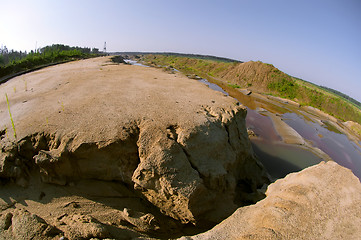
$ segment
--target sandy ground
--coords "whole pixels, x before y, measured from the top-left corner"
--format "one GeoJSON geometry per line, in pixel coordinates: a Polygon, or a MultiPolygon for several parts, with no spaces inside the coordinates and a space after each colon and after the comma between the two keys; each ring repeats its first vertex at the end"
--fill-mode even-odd
{"type": "Polygon", "coordinates": [[[189,125],[196,124],[204,118],[195,116],[189,119],[189,113],[197,111],[202,105],[217,106],[235,104],[234,100],[219,93],[214,92],[199,82],[189,79],[181,74],[169,74],[158,69],[129,65],[121,65],[112,64],[108,58],[94,58],[50,67],[17,77],[0,86],[0,129],[8,128],[8,137],[12,138],[12,128],[6,101],[5,94],[9,97],[10,107],[16,130],[19,139],[31,133],[45,131],[80,132],[87,132],[87,126],[91,125],[93,136],[88,140],[107,140],[101,137],[116,134],[117,125],[122,125],[130,119],[162,119],[168,122],[182,122],[189,125]],[[89,108],[84,106],[94,106],[89,108]],[[173,101],[164,101],[170,99],[173,101]]]}

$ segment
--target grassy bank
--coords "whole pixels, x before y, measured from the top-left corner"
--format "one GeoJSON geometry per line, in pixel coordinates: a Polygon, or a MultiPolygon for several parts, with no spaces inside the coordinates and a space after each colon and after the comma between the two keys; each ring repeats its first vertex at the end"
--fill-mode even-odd
{"type": "MultiPolygon", "coordinates": [[[[38,52],[32,52],[28,54],[24,54],[10,61],[5,64],[0,65],[0,78],[3,82],[10,77],[14,76],[18,73],[26,72],[30,70],[36,69],[43,66],[75,60],[99,56],[99,54],[91,53],[84,50],[87,48],[73,48],[68,46],[60,45],[55,45],[51,46],[48,46],[42,49],[38,52]]],[[[9,55],[15,53],[13,51],[7,54],[9,55]]],[[[5,57],[2,55],[3,59],[5,57]]]]}
{"type": "Polygon", "coordinates": [[[353,121],[361,124],[361,111],[360,107],[349,100],[333,92],[297,78],[292,77],[281,71],[272,65],[260,62],[246,62],[244,63],[236,61],[232,62],[230,61],[199,59],[192,57],[183,57],[171,55],[155,55],[149,54],[143,56],[143,60],[151,65],[171,66],[187,74],[196,74],[202,77],[224,82],[233,87],[247,88],[260,93],[278,96],[299,102],[302,105],[312,106],[321,110],[343,121],[353,121]]]}

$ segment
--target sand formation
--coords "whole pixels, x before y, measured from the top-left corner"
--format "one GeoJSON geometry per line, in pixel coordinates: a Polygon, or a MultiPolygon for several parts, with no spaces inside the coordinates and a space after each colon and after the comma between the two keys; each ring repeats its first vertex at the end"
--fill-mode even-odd
{"type": "Polygon", "coordinates": [[[0,126],[5,126],[1,132],[0,177],[2,185],[0,189],[0,239],[58,239],[63,236],[69,239],[109,238],[122,239],[151,236],[157,238],[173,237],[190,234],[218,223],[239,208],[231,217],[209,232],[193,237],[204,239],[220,236],[228,238],[267,237],[271,239],[288,238],[310,225],[312,230],[308,236],[319,236],[319,229],[325,229],[325,236],[356,236],[360,222],[361,183],[348,171],[334,163],[324,164],[289,176],[271,185],[267,191],[267,198],[249,207],[239,207],[255,203],[265,197],[264,192],[269,183],[268,175],[253,153],[245,126],[246,110],[237,101],[180,74],[169,74],[158,69],[110,63],[108,58],[97,58],[54,66],[15,78],[0,86],[0,95],[7,93],[17,135],[15,140],[5,99],[0,100],[0,126]],[[289,232],[290,223],[296,223],[301,226],[289,232]],[[240,232],[235,223],[246,222],[240,232]],[[273,219],[283,218],[275,227],[273,219]],[[330,218],[328,223],[317,223],[326,218],[330,218]],[[317,196],[319,201],[308,203],[317,196]],[[335,177],[343,180],[331,182],[335,177]],[[349,231],[340,231],[346,226],[349,231]],[[342,224],[336,227],[341,218],[342,224]],[[351,208],[354,214],[347,210],[351,208]],[[302,215],[306,210],[308,215],[302,215]]]}

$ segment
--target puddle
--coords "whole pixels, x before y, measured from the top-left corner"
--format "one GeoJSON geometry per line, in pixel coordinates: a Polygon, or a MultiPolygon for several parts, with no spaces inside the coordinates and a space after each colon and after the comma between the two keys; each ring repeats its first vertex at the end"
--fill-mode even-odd
{"type": "Polygon", "coordinates": [[[323,126],[318,123],[307,121],[298,115],[294,113],[287,113],[283,115],[284,122],[285,122],[299,133],[304,138],[311,141],[312,145],[320,149],[330,156],[332,159],[341,165],[348,168],[352,170],[355,175],[361,179],[361,148],[348,139],[346,135],[332,131],[323,126]]]}
{"type": "Polygon", "coordinates": [[[242,105],[247,106],[247,108],[254,110],[258,107],[258,105],[257,103],[252,96],[253,95],[246,95],[242,93],[237,89],[232,88],[226,85],[223,85],[225,90],[233,97],[239,101],[242,105]]]}
{"type": "Polygon", "coordinates": [[[262,115],[256,111],[248,108],[247,109],[246,124],[247,128],[251,129],[257,136],[257,137],[261,138],[270,142],[277,141],[281,141],[282,139],[277,133],[275,129],[272,121],[270,117],[262,115]]]}
{"type": "Polygon", "coordinates": [[[337,128],[327,121],[323,121],[322,123],[323,123],[325,128],[330,131],[340,134],[342,134],[342,132],[340,132],[337,128]]]}
{"type": "Polygon", "coordinates": [[[292,172],[296,172],[313,165],[320,163],[322,159],[310,152],[299,147],[287,144],[279,143],[272,143],[260,140],[252,140],[251,142],[254,151],[271,176],[276,179],[285,177],[288,174],[292,172]]]}
{"type": "Polygon", "coordinates": [[[222,92],[223,93],[227,95],[228,96],[230,95],[220,87],[217,85],[213,83],[211,83],[207,80],[205,79],[201,79],[199,80],[198,81],[203,83],[207,85],[210,88],[216,91],[222,92]]]}
{"type": "Polygon", "coordinates": [[[126,59],[124,59],[125,62],[129,64],[138,66],[149,67],[149,66],[142,64],[134,60],[126,59]]]}

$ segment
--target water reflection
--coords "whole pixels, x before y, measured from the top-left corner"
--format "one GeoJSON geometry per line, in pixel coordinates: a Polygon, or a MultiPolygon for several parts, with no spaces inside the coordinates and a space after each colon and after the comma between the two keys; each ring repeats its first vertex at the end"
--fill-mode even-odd
{"type": "Polygon", "coordinates": [[[256,154],[271,176],[276,179],[285,177],[288,173],[299,171],[307,167],[320,163],[323,160],[312,153],[308,151],[295,146],[290,145],[281,143],[274,143],[266,141],[260,140],[252,140],[252,146],[256,154]]]}
{"type": "Polygon", "coordinates": [[[207,82],[209,81],[205,79],[202,79],[198,80],[198,81],[203,83],[207,85],[210,88],[216,91],[222,92],[223,93],[228,96],[230,95],[220,87],[217,85],[213,83],[207,82]]]}
{"type": "MultiPolygon", "coordinates": [[[[252,138],[251,141],[254,151],[269,172],[272,177],[277,178],[282,178],[289,173],[301,170],[305,168],[319,163],[322,159],[311,152],[297,146],[282,143],[282,139],[275,130],[272,119],[253,110],[260,107],[264,108],[271,112],[281,114],[285,123],[297,131],[302,137],[311,142],[313,146],[320,149],[331,157],[336,162],[352,170],[357,177],[361,178],[361,140],[358,145],[349,140],[345,134],[343,134],[331,124],[327,122],[313,122],[309,116],[314,114],[308,112],[304,112],[296,106],[288,104],[255,98],[245,95],[237,90],[232,88],[221,82],[218,83],[225,88],[224,89],[216,84],[209,82],[205,79],[198,80],[207,85],[212,89],[234,97],[247,108],[246,126],[256,134],[258,138],[252,138]]],[[[125,60],[131,64],[149,67],[132,60],[125,60]]]]}
{"type": "Polygon", "coordinates": [[[256,135],[257,136],[263,139],[271,142],[276,141],[281,141],[282,139],[277,133],[275,129],[272,121],[270,117],[262,115],[256,111],[248,108],[247,109],[246,124],[247,128],[251,129],[256,135]]]}
{"type": "Polygon", "coordinates": [[[126,59],[124,59],[125,62],[129,64],[138,66],[149,67],[149,66],[142,64],[134,60],[126,59]]]}
{"type": "Polygon", "coordinates": [[[303,137],[308,140],[312,142],[312,145],[320,149],[326,153],[335,161],[341,165],[351,169],[355,175],[361,178],[361,149],[358,145],[354,144],[349,140],[345,134],[338,133],[331,131],[317,123],[305,120],[300,116],[294,113],[287,113],[283,115],[283,116],[286,123],[293,128],[303,137]]]}
{"type": "MultiPolygon", "coordinates": [[[[313,146],[320,149],[331,157],[335,161],[341,165],[351,169],[355,175],[361,179],[361,147],[349,140],[346,135],[342,133],[330,123],[326,121],[320,122],[314,122],[308,117],[309,113],[304,112],[295,107],[282,104],[277,105],[270,102],[255,101],[251,96],[246,96],[235,89],[231,89],[225,88],[230,94],[247,107],[246,127],[254,131],[258,138],[251,140],[255,152],[273,177],[283,177],[291,172],[298,171],[306,167],[319,163],[321,160],[318,156],[308,151],[296,146],[285,144],[281,144],[282,139],[275,130],[271,117],[265,116],[254,110],[256,106],[268,109],[282,114],[284,122],[296,130],[302,137],[311,142],[313,146]]],[[[217,85],[209,82],[205,80],[207,85],[212,84],[211,88],[224,93],[224,90],[217,85]]]]}

